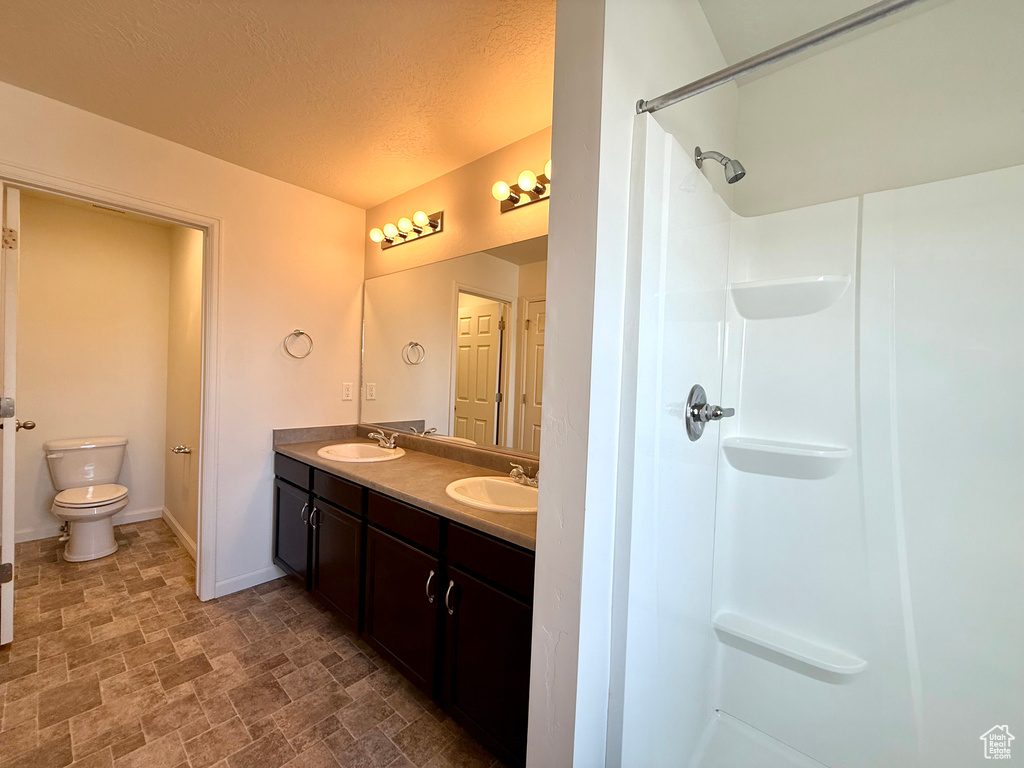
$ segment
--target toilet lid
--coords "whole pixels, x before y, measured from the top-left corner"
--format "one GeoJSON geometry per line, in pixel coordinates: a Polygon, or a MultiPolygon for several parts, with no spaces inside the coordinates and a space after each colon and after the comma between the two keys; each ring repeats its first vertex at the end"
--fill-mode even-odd
{"type": "Polygon", "coordinates": [[[61,492],[56,496],[55,503],[61,507],[76,508],[93,507],[118,501],[127,495],[128,489],[122,485],[114,484],[104,484],[100,485],[89,486],[67,489],[61,492]]]}

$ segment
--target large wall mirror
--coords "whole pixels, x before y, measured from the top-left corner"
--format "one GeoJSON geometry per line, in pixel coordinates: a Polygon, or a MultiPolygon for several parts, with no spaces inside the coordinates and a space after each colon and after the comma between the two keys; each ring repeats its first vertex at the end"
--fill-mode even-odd
{"type": "Polygon", "coordinates": [[[366,280],[364,287],[363,395],[361,421],[405,432],[427,433],[438,439],[531,455],[539,455],[543,377],[547,240],[545,236],[366,280]]]}

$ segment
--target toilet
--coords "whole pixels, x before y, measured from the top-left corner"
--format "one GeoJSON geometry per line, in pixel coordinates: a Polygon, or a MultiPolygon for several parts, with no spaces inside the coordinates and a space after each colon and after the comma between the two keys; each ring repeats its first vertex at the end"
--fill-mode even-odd
{"type": "Polygon", "coordinates": [[[129,502],[127,487],[116,484],[122,467],[128,441],[125,436],[86,438],[53,440],[43,443],[53,485],[58,492],[50,511],[65,523],[61,540],[67,542],[63,556],[66,561],[81,562],[100,558],[113,554],[118,548],[113,531],[112,516],[126,507],[129,502]]]}

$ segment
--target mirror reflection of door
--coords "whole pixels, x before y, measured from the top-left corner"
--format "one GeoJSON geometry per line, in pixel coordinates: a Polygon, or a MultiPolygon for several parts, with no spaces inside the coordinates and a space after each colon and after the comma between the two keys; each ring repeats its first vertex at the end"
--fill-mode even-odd
{"type": "Polygon", "coordinates": [[[545,300],[526,301],[526,318],[524,322],[525,339],[524,343],[523,364],[522,395],[519,404],[519,415],[516,421],[519,438],[515,447],[526,452],[539,454],[540,446],[543,371],[544,359],[545,300]]]}
{"type": "Polygon", "coordinates": [[[508,314],[508,305],[504,302],[460,291],[455,339],[456,373],[452,436],[471,440],[479,445],[497,445],[500,441],[502,391],[505,319],[508,314]]]}

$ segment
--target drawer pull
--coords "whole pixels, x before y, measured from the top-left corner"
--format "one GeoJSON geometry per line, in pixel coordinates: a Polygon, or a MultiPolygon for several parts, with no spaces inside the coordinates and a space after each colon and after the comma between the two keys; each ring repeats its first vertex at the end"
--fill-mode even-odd
{"type": "Polygon", "coordinates": [[[447,609],[449,615],[454,615],[454,609],[450,603],[450,597],[453,587],[455,586],[454,581],[450,580],[448,588],[446,592],[445,601],[445,605],[447,609]]]}
{"type": "Polygon", "coordinates": [[[425,588],[425,592],[428,599],[428,602],[432,604],[435,599],[435,595],[430,594],[430,585],[435,573],[433,570],[430,570],[426,583],[425,588]]]}

